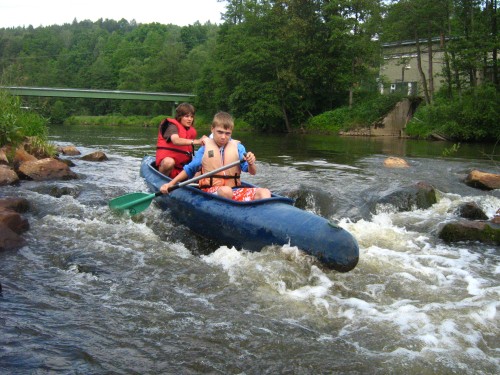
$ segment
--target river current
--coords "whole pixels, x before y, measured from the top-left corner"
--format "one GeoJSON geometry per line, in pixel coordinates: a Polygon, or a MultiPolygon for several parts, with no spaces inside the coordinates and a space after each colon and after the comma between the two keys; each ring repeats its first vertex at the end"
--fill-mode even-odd
{"type": "Polygon", "coordinates": [[[355,236],[360,246],[360,259],[356,268],[346,274],[328,270],[293,246],[270,247],[254,253],[226,247],[215,247],[175,222],[155,205],[135,217],[109,212],[108,200],[127,193],[148,190],[138,171],[142,155],[154,153],[155,129],[87,126],[51,129],[51,140],[61,145],[73,144],[84,154],[102,149],[110,160],[98,164],[71,157],[78,180],[43,182],[24,181],[18,186],[0,187],[0,197],[19,196],[29,199],[32,208],[25,216],[32,227],[24,235],[28,244],[19,250],[0,252],[0,372],[7,374],[433,374],[500,374],[499,302],[500,298],[499,247],[477,243],[446,244],[437,238],[440,226],[456,217],[454,212],[461,203],[475,201],[490,218],[500,206],[500,191],[486,192],[466,186],[462,180],[472,168],[500,174],[492,149],[462,144],[456,154],[444,157],[449,144],[395,140],[356,139],[321,136],[260,136],[244,133],[235,135],[257,156],[259,172],[245,180],[298,199],[303,208],[335,221],[355,236]],[[439,201],[430,208],[401,212],[375,203],[379,197],[419,181],[426,181],[437,189],[439,201]],[[387,156],[405,157],[411,168],[389,170],[382,165],[387,156]],[[65,188],[66,195],[53,194],[65,188]]]}

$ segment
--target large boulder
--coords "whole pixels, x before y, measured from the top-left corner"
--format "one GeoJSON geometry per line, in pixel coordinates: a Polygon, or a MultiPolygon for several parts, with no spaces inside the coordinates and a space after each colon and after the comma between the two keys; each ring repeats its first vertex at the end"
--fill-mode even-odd
{"type": "Polygon", "coordinates": [[[67,180],[77,178],[77,176],[68,166],[68,165],[58,160],[51,158],[46,158],[40,160],[25,162],[19,166],[18,174],[19,173],[21,177],[28,179],[39,181],[57,179],[67,180]]]}
{"type": "Polygon", "coordinates": [[[14,184],[19,181],[19,178],[16,172],[8,166],[6,165],[0,164],[0,186],[2,186],[14,184]]]}
{"type": "Polygon", "coordinates": [[[477,170],[473,170],[466,176],[465,183],[469,186],[477,188],[484,190],[500,189],[500,175],[491,173],[484,172],[477,170]]]}

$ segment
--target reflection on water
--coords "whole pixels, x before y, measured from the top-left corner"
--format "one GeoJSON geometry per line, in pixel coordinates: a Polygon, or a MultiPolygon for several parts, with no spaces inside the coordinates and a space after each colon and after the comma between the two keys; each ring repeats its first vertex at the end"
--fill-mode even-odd
{"type": "Polygon", "coordinates": [[[270,373],[313,374],[326,373],[397,374],[495,374],[500,371],[498,309],[500,297],[498,247],[475,243],[445,244],[435,236],[441,224],[454,218],[454,211],[462,202],[475,201],[490,218],[500,206],[500,193],[475,190],[462,183],[463,177],[472,167],[499,173],[497,165],[481,155],[493,151],[485,145],[462,146],[452,158],[442,158],[442,151],[451,145],[435,142],[294,135],[256,135],[245,133],[236,135],[258,158],[259,175],[248,177],[248,181],[269,187],[275,191],[299,196],[304,208],[332,219],[355,236],[360,245],[360,262],[353,271],[343,274],[328,270],[297,249],[289,246],[266,247],[259,254],[222,247],[207,250],[207,243],[173,221],[154,205],[134,218],[108,211],[107,201],[128,192],[147,190],[138,173],[141,156],[154,152],[156,128],[77,127],[51,129],[52,140],[75,144],[84,154],[101,148],[110,159],[103,163],[84,162],[73,157],[80,179],[56,184],[73,186],[80,194],[53,197],[39,183],[24,182],[19,186],[1,188],[0,196],[22,195],[33,204],[28,216],[31,228],[26,237],[29,245],[16,252],[0,252],[0,282],[4,290],[0,297],[0,368],[6,373],[202,373],[255,374],[270,373]],[[420,180],[430,182],[439,192],[439,202],[428,209],[400,212],[375,205],[379,197],[420,180]],[[387,169],[382,166],[385,156],[404,156],[412,166],[407,169],[387,169]]]}

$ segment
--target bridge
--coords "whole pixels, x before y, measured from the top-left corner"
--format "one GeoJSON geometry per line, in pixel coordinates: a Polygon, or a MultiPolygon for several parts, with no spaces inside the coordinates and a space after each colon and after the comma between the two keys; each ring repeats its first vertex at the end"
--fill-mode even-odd
{"type": "Polygon", "coordinates": [[[114,99],[123,100],[137,100],[158,101],[171,102],[173,108],[177,103],[191,100],[196,96],[193,94],[174,93],[160,92],[142,92],[134,91],[112,90],[83,89],[65,88],[30,87],[9,86],[0,86],[0,89],[4,89],[14,95],[21,96],[57,97],[72,98],[114,99]]]}

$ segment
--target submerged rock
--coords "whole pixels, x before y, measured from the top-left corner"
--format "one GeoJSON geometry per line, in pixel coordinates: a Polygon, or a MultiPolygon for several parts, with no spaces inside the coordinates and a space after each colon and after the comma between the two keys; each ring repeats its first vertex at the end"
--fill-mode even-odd
{"type": "Polygon", "coordinates": [[[24,246],[27,242],[23,238],[13,231],[6,225],[0,222],[0,251],[13,250],[19,249],[24,246]]]}
{"type": "Polygon", "coordinates": [[[312,211],[323,217],[328,217],[332,216],[335,212],[334,201],[330,195],[324,191],[318,188],[302,188],[285,194],[284,194],[295,201],[294,205],[300,209],[312,211]]]}
{"type": "Polygon", "coordinates": [[[381,198],[377,202],[377,204],[388,205],[392,205],[398,212],[409,211],[416,209],[425,209],[430,207],[437,202],[436,192],[433,186],[425,182],[419,182],[414,185],[403,187],[381,198]]]}
{"type": "Polygon", "coordinates": [[[10,209],[20,213],[26,212],[28,211],[30,206],[28,200],[24,198],[18,198],[11,197],[7,198],[4,198],[0,199],[0,208],[10,209]]]}
{"type": "Polygon", "coordinates": [[[89,161],[94,161],[98,162],[107,161],[108,159],[104,152],[100,151],[96,151],[96,152],[91,153],[81,157],[82,160],[89,161]]]}
{"type": "Polygon", "coordinates": [[[64,155],[70,156],[74,156],[81,155],[81,152],[73,145],[67,145],[69,146],[64,146],[59,148],[58,150],[64,155]]]}
{"type": "Polygon", "coordinates": [[[455,212],[456,215],[466,219],[473,220],[486,220],[489,218],[488,217],[480,207],[474,202],[467,202],[460,205],[455,212]]]}
{"type": "Polygon", "coordinates": [[[27,220],[20,215],[20,212],[24,212],[28,210],[29,204],[27,200],[22,198],[5,198],[0,200],[0,250],[15,250],[25,245],[25,240],[19,235],[29,229],[29,224],[27,220]]]}
{"type": "Polygon", "coordinates": [[[13,210],[4,208],[0,208],[0,223],[6,226],[17,234],[21,234],[29,229],[29,225],[28,220],[24,218],[17,212],[13,210]]]}
{"type": "Polygon", "coordinates": [[[53,186],[50,190],[49,195],[53,196],[54,197],[59,198],[65,195],[67,195],[71,196],[75,198],[79,196],[80,194],[80,190],[78,187],[74,186],[53,186]]]}
{"type": "Polygon", "coordinates": [[[384,160],[384,166],[388,168],[406,168],[410,167],[410,166],[407,161],[401,158],[395,157],[389,157],[384,160]]]}

